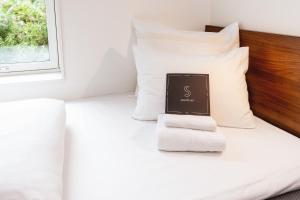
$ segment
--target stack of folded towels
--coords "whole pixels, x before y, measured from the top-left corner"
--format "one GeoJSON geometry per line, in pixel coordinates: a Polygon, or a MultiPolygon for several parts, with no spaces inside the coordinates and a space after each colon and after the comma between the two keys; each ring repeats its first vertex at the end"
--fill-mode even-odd
{"type": "Polygon", "coordinates": [[[179,152],[183,151],[192,152],[222,152],[225,148],[226,144],[225,137],[220,131],[217,127],[216,121],[212,117],[208,116],[177,115],[171,114],[164,114],[159,116],[157,128],[158,140],[158,149],[165,151],[175,151],[179,152]]]}

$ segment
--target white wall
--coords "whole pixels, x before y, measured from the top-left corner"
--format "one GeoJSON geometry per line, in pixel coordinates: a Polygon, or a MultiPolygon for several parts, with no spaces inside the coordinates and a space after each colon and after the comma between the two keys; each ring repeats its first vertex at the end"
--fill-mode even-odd
{"type": "Polygon", "coordinates": [[[268,32],[291,35],[300,36],[300,0],[212,0],[211,9],[211,23],[215,25],[225,25],[236,21],[240,22],[242,28],[247,29],[268,32]]]}
{"type": "Polygon", "coordinates": [[[179,28],[190,29],[199,29],[209,22],[210,10],[210,0],[83,0],[58,0],[61,4],[63,43],[64,63],[66,75],[66,80],[59,81],[14,84],[4,85],[0,85],[0,101],[39,97],[50,97],[66,99],[72,99],[93,96],[110,93],[132,91],[135,86],[135,71],[131,51],[131,43],[133,40],[131,25],[131,20],[133,16],[138,16],[142,18],[154,19],[174,26],[179,28]]]}
{"type": "Polygon", "coordinates": [[[66,80],[60,81],[25,83],[4,85],[0,83],[0,101],[39,97],[50,97],[66,99],[73,99],[110,93],[132,91],[135,86],[135,71],[131,51],[131,43],[133,39],[131,24],[131,17],[136,16],[141,18],[154,19],[179,28],[190,29],[202,29],[204,24],[226,25],[236,21],[240,22],[242,28],[268,32],[279,33],[300,36],[300,0],[294,0],[173,0],[58,0],[61,4],[64,60],[66,80]]]}

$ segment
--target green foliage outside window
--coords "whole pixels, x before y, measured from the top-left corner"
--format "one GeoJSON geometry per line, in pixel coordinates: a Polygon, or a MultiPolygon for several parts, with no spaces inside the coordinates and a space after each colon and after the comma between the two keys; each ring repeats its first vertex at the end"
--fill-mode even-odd
{"type": "Polygon", "coordinates": [[[47,23],[46,20],[46,9],[44,0],[0,0],[0,46],[7,46],[5,47],[14,46],[39,46],[48,45],[47,23]]]}

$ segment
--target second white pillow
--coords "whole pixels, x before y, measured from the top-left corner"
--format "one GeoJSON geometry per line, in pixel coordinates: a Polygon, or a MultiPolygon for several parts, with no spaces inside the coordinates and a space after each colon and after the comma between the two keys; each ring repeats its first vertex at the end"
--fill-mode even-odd
{"type": "Polygon", "coordinates": [[[152,22],[139,20],[134,20],[133,24],[136,32],[138,45],[140,49],[141,48],[146,49],[151,51],[153,50],[158,51],[179,53],[189,55],[214,55],[227,52],[236,48],[239,48],[239,28],[238,23],[234,23],[226,27],[221,31],[217,33],[209,32],[194,31],[190,31],[178,30],[167,26],[152,22]]]}
{"type": "Polygon", "coordinates": [[[216,119],[218,125],[222,126],[244,128],[254,128],[255,126],[252,112],[249,107],[247,86],[245,78],[245,74],[248,68],[248,55],[249,49],[245,47],[234,50],[227,54],[216,56],[185,56],[180,54],[176,54],[157,52],[150,52],[134,46],[134,52],[137,68],[139,89],[138,94],[137,105],[133,115],[134,118],[140,120],[156,120],[160,113],[164,113],[165,108],[166,76],[167,73],[184,73],[209,74],[210,78],[211,110],[212,117],[216,119]]]}

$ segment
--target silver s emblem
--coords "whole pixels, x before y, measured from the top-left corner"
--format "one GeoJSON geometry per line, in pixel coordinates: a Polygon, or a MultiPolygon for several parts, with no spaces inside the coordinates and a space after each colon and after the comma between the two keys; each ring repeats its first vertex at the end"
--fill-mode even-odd
{"type": "Polygon", "coordinates": [[[187,98],[189,98],[192,94],[189,88],[191,87],[189,86],[184,86],[184,90],[185,92],[184,96],[187,98]]]}

